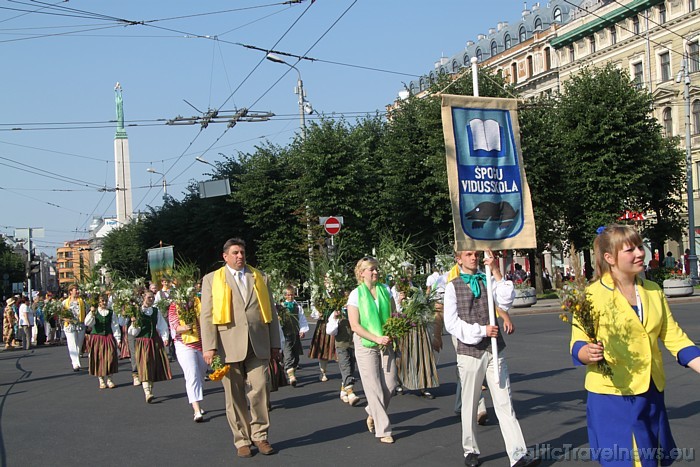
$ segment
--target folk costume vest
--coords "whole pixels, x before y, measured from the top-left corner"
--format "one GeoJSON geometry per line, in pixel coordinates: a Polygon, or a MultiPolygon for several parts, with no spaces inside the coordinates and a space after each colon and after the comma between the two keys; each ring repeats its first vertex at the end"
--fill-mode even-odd
{"type": "Polygon", "coordinates": [[[153,309],[151,316],[146,315],[142,310],[137,321],[140,328],[140,333],[135,337],[140,338],[153,338],[158,335],[157,326],[158,319],[158,315],[159,311],[157,309],[153,309]]]}
{"type": "MultiPolygon", "coordinates": [[[[488,302],[488,297],[483,292],[477,300],[469,287],[459,276],[451,281],[455,289],[457,313],[460,319],[468,323],[476,323],[482,326],[489,325],[488,302]]],[[[483,338],[477,345],[469,345],[457,340],[457,354],[478,358],[482,357],[485,351],[491,352],[491,338],[483,338]]],[[[506,346],[500,331],[497,340],[497,346],[500,353],[506,346]]],[[[486,284],[481,284],[482,291],[486,292],[486,284]]]]}
{"type": "Polygon", "coordinates": [[[94,314],[95,322],[93,325],[91,334],[95,335],[99,335],[106,336],[112,334],[112,327],[113,311],[110,310],[106,316],[102,316],[97,310],[94,314]]]}

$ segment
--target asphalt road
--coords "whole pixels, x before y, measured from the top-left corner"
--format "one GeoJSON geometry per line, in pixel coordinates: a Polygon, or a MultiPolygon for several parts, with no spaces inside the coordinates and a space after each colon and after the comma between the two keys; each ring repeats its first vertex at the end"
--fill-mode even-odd
{"type": "MultiPolygon", "coordinates": [[[[155,404],[145,404],[142,390],[132,386],[128,361],[122,361],[114,379],[118,386],[112,390],[99,390],[97,380],[86,372],[72,373],[66,346],[0,353],[0,466],[64,466],[68,465],[135,466],[157,465],[180,466],[266,465],[401,466],[463,465],[460,421],[453,411],[455,384],[455,355],[447,335],[446,347],[440,355],[439,368],[441,387],[433,391],[437,398],[429,401],[413,394],[393,397],[390,410],[396,444],[383,446],[366,430],[364,404],[352,408],[338,399],[340,380],[337,364],[329,364],[329,382],[319,382],[317,364],[304,357],[297,388],[285,387],[274,393],[270,441],[280,452],[270,457],[257,454],[251,459],[237,459],[224,411],[224,395],[220,383],[206,382],[204,408],[208,411],[202,424],[193,423],[180,367],[173,363],[174,380],[155,384],[155,404]]],[[[583,369],[573,367],[567,353],[570,329],[557,318],[555,306],[517,311],[514,320],[517,333],[507,337],[506,357],[510,371],[514,404],[528,446],[555,449],[587,447],[583,369]]],[[[700,451],[697,430],[700,425],[699,375],[681,367],[665,351],[667,380],[666,402],[677,446],[700,451]]],[[[477,429],[482,459],[486,465],[508,466],[500,430],[490,408],[490,423],[477,429]]],[[[700,344],[700,303],[696,300],[671,303],[674,315],[694,341],[700,344]]],[[[545,459],[542,465],[582,465],[571,460],[545,459]]],[[[675,465],[700,465],[698,459],[675,465]]]]}

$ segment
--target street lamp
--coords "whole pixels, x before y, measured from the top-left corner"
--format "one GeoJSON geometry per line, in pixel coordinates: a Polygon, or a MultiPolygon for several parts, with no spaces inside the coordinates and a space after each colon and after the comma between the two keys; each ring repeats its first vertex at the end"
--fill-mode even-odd
{"type": "Polygon", "coordinates": [[[203,157],[199,156],[196,156],[195,159],[197,161],[206,164],[215,168],[216,169],[217,167],[213,164],[208,161],[206,161],[203,157]]]}
{"type": "Polygon", "coordinates": [[[689,250],[688,261],[689,259],[689,274],[693,284],[697,283],[697,260],[695,244],[695,221],[692,170],[692,152],[691,123],[690,80],[688,45],[689,37],[684,40],[683,60],[682,71],[684,82],[685,123],[686,163],[687,195],[687,205],[689,228],[688,232],[689,250]]]}
{"type": "Polygon", "coordinates": [[[299,96],[298,102],[299,104],[300,123],[302,134],[302,139],[306,139],[306,132],[305,113],[307,112],[311,113],[312,109],[309,103],[305,99],[305,93],[303,87],[303,83],[299,69],[295,66],[286,62],[280,57],[272,53],[268,53],[266,56],[267,59],[275,63],[283,64],[293,69],[297,72],[298,76],[297,86],[293,92],[299,96]]]}
{"type": "Polygon", "coordinates": [[[164,195],[163,196],[164,199],[167,198],[167,185],[165,177],[165,174],[155,170],[155,169],[151,167],[152,168],[147,168],[147,170],[146,171],[150,173],[162,175],[162,183],[164,195]]]}
{"type": "MultiPolygon", "coordinates": [[[[299,69],[295,66],[288,63],[278,56],[272,53],[267,53],[266,59],[275,63],[283,64],[293,69],[297,72],[298,76],[297,86],[294,91],[300,97],[298,98],[302,140],[306,140],[306,134],[305,111],[311,113],[312,109],[309,103],[305,102],[305,93],[303,87],[303,83],[299,69]]],[[[312,278],[315,272],[315,267],[313,257],[313,238],[311,226],[311,213],[307,200],[305,208],[307,219],[307,234],[308,252],[310,272],[312,278]]],[[[310,300],[312,307],[314,303],[314,298],[312,293],[310,300]]]]}

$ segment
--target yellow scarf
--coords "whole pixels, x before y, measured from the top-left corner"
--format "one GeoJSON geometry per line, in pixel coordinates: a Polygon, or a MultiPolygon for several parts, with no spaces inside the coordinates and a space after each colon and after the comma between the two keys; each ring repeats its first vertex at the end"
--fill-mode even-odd
{"type": "MultiPolygon", "coordinates": [[[[215,272],[212,283],[213,324],[229,324],[232,319],[232,312],[231,308],[232,293],[230,288],[226,282],[225,275],[226,265],[215,272]]],[[[254,287],[256,295],[260,308],[263,321],[267,324],[272,321],[272,317],[271,304],[269,298],[269,292],[262,273],[251,266],[247,266],[252,272],[254,276],[254,287]]]]}
{"type": "MultiPolygon", "coordinates": [[[[79,322],[82,323],[84,322],[86,316],[85,309],[85,304],[83,299],[79,297],[78,296],[77,301],[79,304],[79,322]]],[[[64,309],[68,310],[70,307],[71,299],[70,297],[63,301],[63,305],[64,309]]],[[[64,327],[69,325],[64,323],[64,327]]]]}
{"type": "Polygon", "coordinates": [[[448,273],[447,282],[448,283],[460,276],[461,271],[459,265],[455,264],[450,270],[448,273]]]}
{"type": "MultiPolygon", "coordinates": [[[[199,332],[198,328],[197,323],[193,323],[191,331],[186,331],[181,333],[181,339],[184,344],[188,344],[197,342],[200,340],[199,336],[199,332]]],[[[199,318],[201,311],[201,303],[199,299],[195,296],[194,303],[197,317],[199,318]]],[[[179,320],[179,324],[183,326],[187,324],[183,320],[179,320]]]]}

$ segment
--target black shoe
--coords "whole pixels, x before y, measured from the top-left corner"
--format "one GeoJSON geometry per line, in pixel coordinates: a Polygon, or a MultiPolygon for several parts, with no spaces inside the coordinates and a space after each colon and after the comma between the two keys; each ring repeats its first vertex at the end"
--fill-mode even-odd
{"type": "Polygon", "coordinates": [[[421,396],[427,399],[435,399],[435,396],[428,391],[426,390],[421,390],[421,396]]]}
{"type": "Polygon", "coordinates": [[[475,467],[480,466],[481,462],[478,457],[478,453],[468,453],[465,458],[465,466],[470,467],[475,467]]]}
{"type": "Polygon", "coordinates": [[[538,457],[531,457],[528,453],[520,459],[512,466],[514,467],[533,467],[537,466],[541,463],[541,459],[538,457]]]}

